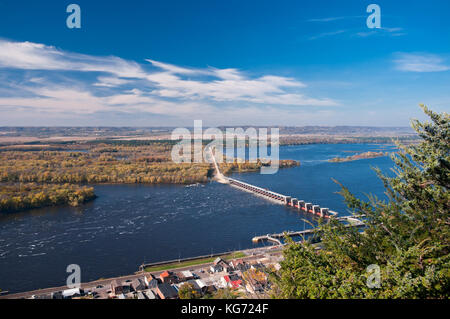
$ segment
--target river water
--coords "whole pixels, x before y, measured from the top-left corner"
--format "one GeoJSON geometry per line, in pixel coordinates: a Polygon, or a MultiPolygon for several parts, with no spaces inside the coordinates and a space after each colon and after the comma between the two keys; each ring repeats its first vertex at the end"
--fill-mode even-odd
{"type": "MultiPolygon", "coordinates": [[[[254,247],[252,236],[289,230],[300,230],[311,227],[304,220],[311,220],[310,216],[222,184],[212,182],[204,185],[180,186],[118,185],[95,185],[98,198],[94,201],[78,208],[64,207],[40,209],[12,215],[0,216],[0,289],[15,292],[64,285],[67,277],[66,268],[69,264],[78,264],[81,268],[82,282],[108,277],[133,273],[141,263],[161,261],[254,247]]],[[[332,181],[333,177],[361,197],[371,193],[383,198],[383,186],[370,167],[375,165],[387,173],[393,164],[388,157],[384,157],[341,163],[329,163],[328,159],[338,156],[348,156],[358,152],[395,150],[392,145],[346,144],[331,145],[322,144],[286,146],[280,148],[280,158],[300,160],[302,166],[281,170],[276,175],[262,175],[258,173],[233,174],[235,178],[338,211],[342,215],[348,214],[340,195],[336,194],[340,187],[332,181]]]]}

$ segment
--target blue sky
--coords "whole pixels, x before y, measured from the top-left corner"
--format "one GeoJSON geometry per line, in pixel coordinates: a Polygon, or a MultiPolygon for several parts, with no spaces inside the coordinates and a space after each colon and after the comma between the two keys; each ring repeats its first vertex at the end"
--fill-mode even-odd
{"type": "Polygon", "coordinates": [[[340,1],[213,1],[91,1],[42,1],[0,0],[0,126],[20,125],[179,126],[192,126],[194,119],[202,119],[206,125],[346,125],[408,126],[410,118],[423,118],[417,104],[424,103],[438,111],[448,111],[450,102],[450,1],[406,1],[352,0],[340,1]],[[81,6],[81,29],[69,29],[66,25],[66,8],[71,2],[81,6]],[[381,29],[368,29],[366,8],[372,2],[381,7],[381,29]]]}

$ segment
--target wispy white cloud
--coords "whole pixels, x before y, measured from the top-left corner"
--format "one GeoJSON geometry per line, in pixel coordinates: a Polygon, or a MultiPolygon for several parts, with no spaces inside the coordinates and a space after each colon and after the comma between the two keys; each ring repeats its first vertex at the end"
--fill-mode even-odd
{"type": "Polygon", "coordinates": [[[66,114],[80,114],[87,115],[102,112],[115,111],[125,113],[131,113],[140,112],[164,115],[176,115],[185,116],[193,112],[197,114],[212,111],[211,107],[202,103],[179,103],[168,101],[163,101],[146,95],[142,92],[136,89],[108,96],[96,96],[87,91],[83,91],[77,88],[55,87],[32,89],[37,96],[31,97],[0,97],[0,107],[14,107],[31,109],[35,109],[46,112],[66,114]]]}
{"type": "Polygon", "coordinates": [[[149,74],[146,79],[155,84],[153,93],[163,97],[190,99],[209,99],[218,102],[242,101],[266,104],[299,105],[308,105],[317,106],[328,105],[330,106],[338,104],[330,99],[324,99],[308,98],[303,95],[290,92],[289,89],[298,89],[307,86],[304,83],[292,78],[269,75],[253,78],[249,78],[242,73],[235,69],[219,69],[211,68],[198,70],[181,68],[167,64],[163,64],[158,62],[150,61],[153,65],[162,69],[162,71],[149,74]],[[186,74],[196,76],[207,75],[209,80],[200,80],[184,79],[179,76],[186,74]]]}
{"type": "Polygon", "coordinates": [[[150,63],[156,67],[160,69],[162,69],[170,73],[188,75],[192,75],[209,74],[203,70],[199,69],[189,68],[182,67],[170,64],[157,61],[150,59],[146,59],[146,61],[150,63]]]}
{"type": "Polygon", "coordinates": [[[98,82],[94,83],[94,86],[105,87],[115,87],[129,83],[130,83],[130,81],[125,79],[116,77],[108,76],[99,76],[98,78],[98,82]]]}
{"type": "Polygon", "coordinates": [[[393,33],[403,31],[404,29],[400,27],[393,27],[391,28],[385,27],[380,28],[388,32],[393,33]]]}
{"type": "Polygon", "coordinates": [[[414,72],[440,72],[450,70],[450,66],[443,58],[439,56],[434,54],[420,53],[397,53],[394,61],[396,69],[401,71],[414,72]]]}
{"type": "Polygon", "coordinates": [[[363,18],[366,16],[361,15],[358,15],[354,16],[337,16],[333,17],[317,18],[309,19],[306,21],[313,22],[330,22],[334,21],[352,19],[359,18],[363,18]]]}
{"type": "Polygon", "coordinates": [[[322,38],[327,37],[338,35],[346,32],[346,30],[338,30],[336,31],[326,32],[320,33],[316,35],[312,36],[308,39],[313,40],[314,40],[322,38]]]}
{"type": "Polygon", "coordinates": [[[359,37],[363,37],[363,38],[376,35],[387,36],[391,36],[396,37],[406,35],[406,33],[403,28],[399,27],[380,27],[382,28],[372,29],[368,29],[368,31],[362,31],[355,33],[355,36],[359,37]]]}
{"type": "Polygon", "coordinates": [[[28,42],[13,42],[5,40],[0,40],[0,67],[5,68],[11,68],[29,70],[69,70],[91,72],[106,72],[120,77],[141,78],[145,76],[145,73],[137,63],[128,61],[114,56],[106,57],[98,57],[59,50],[53,46],[48,46],[43,44],[28,42]]]}
{"type": "Polygon", "coordinates": [[[240,109],[249,108],[256,109],[260,108],[284,106],[313,106],[318,107],[339,105],[334,99],[311,97],[300,91],[308,85],[294,78],[268,74],[257,76],[252,76],[236,68],[219,69],[214,67],[198,68],[185,67],[147,59],[148,64],[141,64],[114,56],[100,57],[65,51],[52,46],[29,42],[14,42],[0,39],[0,68],[7,81],[0,85],[0,89],[8,87],[11,94],[0,96],[0,108],[33,109],[46,112],[57,112],[71,114],[92,114],[111,111],[117,112],[136,113],[141,112],[173,116],[185,116],[189,114],[210,115],[225,107],[240,105],[240,109]],[[17,74],[14,70],[23,70],[28,75],[19,81],[15,78],[17,74]]]}
{"type": "Polygon", "coordinates": [[[378,34],[376,30],[371,30],[369,31],[364,31],[355,33],[355,35],[359,37],[364,37],[362,38],[374,35],[378,34]]]}
{"type": "Polygon", "coordinates": [[[333,31],[325,32],[320,33],[309,37],[308,40],[314,40],[341,35],[346,34],[349,38],[354,37],[365,38],[371,36],[397,37],[407,35],[403,28],[397,27],[390,28],[386,27],[375,29],[364,29],[364,31],[355,31],[359,29],[352,28],[350,29],[341,29],[333,31]]]}

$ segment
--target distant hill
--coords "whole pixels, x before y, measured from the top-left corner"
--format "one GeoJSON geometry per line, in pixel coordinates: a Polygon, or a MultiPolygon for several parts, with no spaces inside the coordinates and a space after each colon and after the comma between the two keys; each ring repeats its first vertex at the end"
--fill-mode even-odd
{"type": "MultiPolygon", "coordinates": [[[[72,136],[141,136],[158,134],[171,132],[176,127],[0,127],[0,136],[24,136],[37,137],[72,136]]],[[[339,135],[384,136],[391,135],[395,136],[402,135],[415,135],[414,131],[409,127],[380,127],[358,126],[304,126],[294,127],[272,126],[280,129],[280,134],[298,134],[339,135]]],[[[251,126],[236,126],[246,129],[251,126]]],[[[254,128],[266,128],[266,126],[257,126],[254,128]]],[[[221,126],[220,129],[224,129],[229,126],[221,126]]]]}
{"type": "MultiPolygon", "coordinates": [[[[76,142],[80,143],[92,141],[170,141],[172,132],[176,127],[0,127],[0,146],[25,146],[46,144],[50,149],[56,144],[63,144],[76,142]]],[[[377,127],[355,126],[317,126],[283,127],[255,127],[256,129],[263,128],[279,128],[281,144],[286,145],[325,143],[392,143],[392,138],[397,138],[403,142],[415,142],[418,137],[412,129],[407,127],[377,127]]],[[[229,127],[219,127],[223,132],[229,127]]],[[[242,126],[244,131],[250,126],[242,126]]]]}

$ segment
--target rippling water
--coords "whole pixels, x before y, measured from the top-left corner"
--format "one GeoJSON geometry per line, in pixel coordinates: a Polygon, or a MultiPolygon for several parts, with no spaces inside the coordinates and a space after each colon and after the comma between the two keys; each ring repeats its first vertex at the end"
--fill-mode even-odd
{"type": "MultiPolygon", "coordinates": [[[[180,258],[252,247],[251,238],[256,235],[293,230],[300,230],[310,226],[302,220],[309,216],[228,186],[212,182],[204,185],[180,186],[118,185],[101,185],[95,186],[98,199],[79,208],[67,207],[34,210],[24,213],[0,217],[0,288],[14,292],[65,284],[67,264],[81,265],[82,281],[89,281],[105,277],[128,274],[136,271],[141,263],[180,258]]],[[[261,175],[257,173],[235,174],[233,177],[285,194],[312,202],[346,214],[345,206],[340,196],[334,193],[340,189],[330,178],[335,178],[360,196],[370,192],[383,197],[383,186],[369,166],[377,166],[386,172],[393,163],[386,157],[342,163],[330,163],[326,161],[332,157],[353,155],[350,151],[389,151],[394,149],[389,145],[331,145],[282,146],[280,153],[281,158],[301,160],[302,166],[294,168],[281,170],[276,175],[261,175]]]]}

